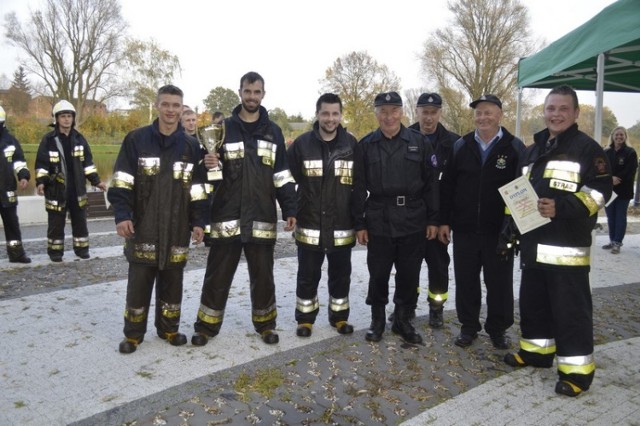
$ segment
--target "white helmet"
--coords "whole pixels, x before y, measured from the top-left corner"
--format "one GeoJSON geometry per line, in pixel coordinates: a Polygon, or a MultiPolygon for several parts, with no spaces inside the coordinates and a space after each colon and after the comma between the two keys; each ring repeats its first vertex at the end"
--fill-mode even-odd
{"type": "Polygon", "coordinates": [[[52,113],[52,114],[54,121],[58,114],[65,113],[72,113],[75,118],[76,112],[76,111],[74,107],[71,103],[66,100],[61,100],[53,106],[52,113]]]}
{"type": "Polygon", "coordinates": [[[0,105],[0,123],[4,123],[6,120],[6,113],[4,109],[0,105]]]}

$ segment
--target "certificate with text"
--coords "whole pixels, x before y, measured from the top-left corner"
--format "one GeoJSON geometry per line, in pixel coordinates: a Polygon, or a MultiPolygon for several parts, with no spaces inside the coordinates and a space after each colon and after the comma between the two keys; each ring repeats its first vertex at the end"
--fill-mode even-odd
{"type": "Polygon", "coordinates": [[[499,188],[500,193],[510,211],[513,218],[521,234],[528,232],[550,222],[550,218],[545,218],[541,216],[537,209],[538,198],[537,194],[528,180],[525,176],[522,176],[499,188]]]}

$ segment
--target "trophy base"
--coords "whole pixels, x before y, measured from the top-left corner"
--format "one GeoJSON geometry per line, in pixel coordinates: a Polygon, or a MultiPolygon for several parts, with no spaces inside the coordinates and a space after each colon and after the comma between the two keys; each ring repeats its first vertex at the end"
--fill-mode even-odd
{"type": "Polygon", "coordinates": [[[223,178],[222,170],[210,169],[212,170],[208,170],[207,174],[207,178],[209,181],[222,180],[223,178]]]}

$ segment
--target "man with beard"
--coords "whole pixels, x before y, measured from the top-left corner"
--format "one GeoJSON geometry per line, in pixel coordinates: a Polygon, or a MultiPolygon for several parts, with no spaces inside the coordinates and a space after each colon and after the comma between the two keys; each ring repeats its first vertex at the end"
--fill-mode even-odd
{"type": "Polygon", "coordinates": [[[241,77],[239,93],[242,102],[233,111],[231,117],[225,119],[225,139],[217,153],[210,153],[205,156],[205,165],[209,168],[217,166],[221,155],[223,164],[223,179],[216,190],[211,213],[211,232],[212,242],[203,283],[200,306],[194,326],[195,332],[191,343],[201,347],[220,332],[230,288],[243,250],[247,263],[250,280],[250,294],[252,305],[252,322],[255,330],[266,344],[276,344],[280,339],[275,331],[277,314],[273,271],[274,261],[274,250],[277,234],[277,212],[275,200],[279,203],[283,218],[286,222],[285,231],[293,231],[295,224],[295,183],[288,167],[284,139],[281,129],[269,119],[268,112],[261,104],[265,94],[263,78],[257,72],[250,72],[241,77]]]}
{"type": "Polygon", "coordinates": [[[316,104],[316,120],[312,130],[298,137],[288,149],[287,154],[291,172],[297,183],[297,207],[295,238],[298,249],[298,263],[295,318],[298,324],[296,335],[300,337],[310,337],[319,310],[318,287],[321,276],[321,267],[326,256],[328,262],[328,288],[329,296],[328,313],[329,323],[341,334],[353,334],[353,326],[347,322],[349,315],[349,298],[351,267],[351,250],[355,243],[354,221],[351,210],[354,152],[357,141],[341,124],[342,112],[342,102],[338,95],[326,93],[319,97],[316,104]]]}

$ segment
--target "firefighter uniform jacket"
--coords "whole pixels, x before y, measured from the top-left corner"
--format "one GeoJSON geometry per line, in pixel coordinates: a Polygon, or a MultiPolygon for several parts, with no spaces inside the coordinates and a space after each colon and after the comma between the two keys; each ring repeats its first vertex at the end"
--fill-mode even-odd
{"type": "Polygon", "coordinates": [[[326,143],[319,134],[319,125],[317,121],[312,131],[305,133],[296,139],[287,152],[290,171],[297,183],[297,224],[295,234],[296,243],[308,249],[329,252],[339,249],[353,247],[355,243],[354,223],[351,208],[353,181],[353,173],[354,153],[357,140],[340,125],[334,140],[326,143]]]}
{"type": "Polygon", "coordinates": [[[515,178],[519,173],[519,165],[526,146],[502,126],[503,137],[495,142],[483,165],[481,158],[480,150],[474,137],[476,132],[470,132],[456,142],[442,179],[440,188],[441,200],[441,223],[450,226],[452,230],[466,233],[499,234],[505,217],[505,204],[497,189],[515,178]]]}
{"type": "Polygon", "coordinates": [[[522,163],[522,172],[529,179],[539,198],[551,198],[555,200],[556,215],[550,223],[521,235],[521,268],[559,269],[566,270],[589,270],[590,259],[591,233],[597,221],[597,213],[611,196],[612,182],[610,167],[603,150],[598,143],[579,130],[576,123],[556,138],[554,146],[547,150],[545,146],[550,134],[546,129],[534,135],[534,144],[528,147],[522,163]]]}
{"type": "Polygon", "coordinates": [[[71,158],[67,158],[63,144],[66,136],[60,134],[57,128],[44,136],[38,148],[35,166],[36,174],[36,185],[44,184],[45,200],[45,209],[50,212],[62,212],[66,211],[68,201],[67,194],[76,193],[79,208],[85,208],[87,204],[87,196],[85,178],[94,186],[100,184],[100,178],[93,162],[91,150],[87,141],[77,130],[72,128],[67,140],[71,144],[70,148],[71,158]],[[68,167],[73,167],[73,182],[68,182],[68,167]],[[68,184],[73,186],[67,188],[68,184]],[[56,138],[61,142],[57,143],[56,138]]]}
{"type": "Polygon", "coordinates": [[[207,197],[204,184],[195,170],[202,156],[198,141],[186,134],[180,126],[169,136],[160,135],[157,118],[153,124],[132,131],[125,137],[114,167],[114,174],[108,193],[108,199],[113,206],[116,224],[125,220],[133,220],[135,235],[125,241],[125,254],[129,262],[157,266],[160,270],[184,266],[187,260],[191,229],[195,226],[204,228],[206,221],[207,197]]]}
{"type": "Polygon", "coordinates": [[[431,145],[422,134],[402,125],[400,131],[391,142],[385,137],[380,129],[368,134],[357,144],[354,177],[354,214],[356,222],[355,230],[366,229],[370,234],[394,238],[406,236],[419,232],[424,233],[427,225],[438,225],[438,205],[437,160],[431,145]],[[398,147],[394,152],[390,153],[381,145],[392,143],[398,147]]]}
{"type": "MultiPolygon", "coordinates": [[[[437,160],[438,180],[440,180],[450,157],[454,144],[461,136],[446,129],[441,123],[438,123],[432,140],[432,144],[437,160]]],[[[408,128],[420,131],[420,123],[415,123],[408,128]]]]}
{"type": "Polygon", "coordinates": [[[629,200],[633,199],[636,172],[638,168],[638,159],[636,151],[625,143],[617,152],[613,143],[604,150],[611,167],[611,174],[621,179],[620,184],[614,186],[613,190],[621,200],[629,200]]]}
{"type": "Polygon", "coordinates": [[[18,205],[17,194],[16,196],[17,185],[16,174],[18,180],[26,179],[30,180],[30,173],[27,167],[23,151],[19,143],[9,132],[6,128],[0,124],[0,148],[1,152],[0,165],[0,207],[12,207],[18,205]]]}
{"type": "Polygon", "coordinates": [[[288,167],[284,139],[281,129],[269,119],[267,110],[261,105],[259,119],[253,132],[248,132],[238,115],[241,109],[239,104],[225,121],[225,135],[224,142],[219,152],[223,167],[223,178],[215,192],[211,214],[211,230],[212,244],[231,242],[239,239],[244,243],[275,244],[277,233],[277,223],[276,198],[282,211],[282,218],[295,217],[295,183],[288,167]]]}

